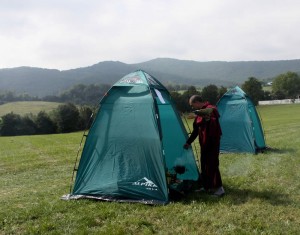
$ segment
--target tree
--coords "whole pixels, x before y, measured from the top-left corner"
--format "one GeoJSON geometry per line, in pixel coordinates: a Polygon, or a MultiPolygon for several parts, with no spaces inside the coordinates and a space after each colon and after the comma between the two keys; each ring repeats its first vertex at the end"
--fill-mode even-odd
{"type": "Polygon", "coordinates": [[[56,132],[56,126],[55,124],[49,116],[45,111],[40,111],[37,115],[35,121],[37,129],[37,133],[40,134],[51,134],[56,132]]]}
{"type": "Polygon", "coordinates": [[[218,100],[227,92],[227,88],[223,86],[222,85],[219,89],[219,93],[218,100]]]}
{"type": "Polygon", "coordinates": [[[293,72],[288,72],[284,74],[281,74],[274,79],[272,85],[272,90],[275,97],[295,99],[296,98],[300,95],[300,78],[298,74],[293,72]]]}
{"type": "Polygon", "coordinates": [[[79,112],[77,108],[74,104],[70,103],[66,103],[68,104],[60,105],[58,106],[54,113],[54,119],[56,122],[56,123],[58,130],[59,133],[66,133],[74,131],[79,129],[78,125],[79,121],[79,112]]]}
{"type": "Polygon", "coordinates": [[[93,84],[87,86],[84,91],[85,95],[85,101],[80,104],[86,104],[97,105],[101,99],[109,89],[110,89],[111,85],[103,84],[98,86],[93,84]]]}
{"type": "Polygon", "coordinates": [[[242,86],[242,88],[246,94],[250,97],[255,105],[257,105],[259,100],[262,100],[264,97],[264,93],[263,91],[261,82],[260,82],[254,77],[250,77],[242,86]]]}
{"type": "Polygon", "coordinates": [[[23,117],[17,114],[15,114],[11,112],[3,116],[0,128],[0,134],[3,136],[7,136],[28,135],[32,135],[37,133],[37,128],[32,115],[27,115],[23,117]]]}
{"type": "Polygon", "coordinates": [[[272,100],[272,95],[270,91],[264,91],[264,95],[263,100],[272,100]]]}
{"type": "Polygon", "coordinates": [[[33,116],[31,115],[27,115],[23,117],[21,117],[21,123],[18,135],[33,135],[37,133],[37,128],[36,124],[33,119],[33,116]]]}
{"type": "Polygon", "coordinates": [[[22,120],[21,116],[12,112],[2,116],[2,120],[0,130],[0,132],[2,136],[13,136],[21,134],[22,120]]]}
{"type": "Polygon", "coordinates": [[[283,93],[283,91],[278,90],[276,91],[272,91],[272,95],[273,99],[278,100],[285,99],[286,97],[285,93],[283,93]]]}
{"type": "Polygon", "coordinates": [[[92,117],[93,111],[91,107],[84,105],[86,106],[81,106],[79,109],[79,124],[78,126],[80,130],[82,130],[89,129],[93,121],[94,117],[92,117]]]}
{"type": "Polygon", "coordinates": [[[92,84],[87,86],[82,84],[77,84],[68,90],[64,92],[60,95],[60,99],[64,102],[71,102],[77,104],[97,104],[103,96],[111,86],[109,85],[103,84],[99,86],[92,84]]]}
{"type": "Polygon", "coordinates": [[[203,100],[208,101],[212,104],[215,105],[217,103],[219,95],[219,91],[217,86],[212,84],[207,86],[202,89],[202,94],[201,92],[203,100]]]}
{"type": "Polygon", "coordinates": [[[186,108],[186,101],[183,99],[181,94],[175,91],[171,91],[173,92],[170,92],[170,94],[173,100],[175,105],[176,105],[177,110],[180,112],[184,112],[186,108]]]}

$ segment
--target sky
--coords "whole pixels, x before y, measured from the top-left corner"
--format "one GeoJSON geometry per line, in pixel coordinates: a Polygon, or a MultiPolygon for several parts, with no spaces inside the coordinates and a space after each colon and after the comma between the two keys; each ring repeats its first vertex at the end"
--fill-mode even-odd
{"type": "Polygon", "coordinates": [[[146,0],[1,0],[0,15],[0,69],[27,66],[54,69],[65,70],[89,66],[104,61],[119,61],[129,64],[144,62],[157,58],[171,58],[183,60],[206,61],[255,61],[300,59],[300,0],[146,0]]]}

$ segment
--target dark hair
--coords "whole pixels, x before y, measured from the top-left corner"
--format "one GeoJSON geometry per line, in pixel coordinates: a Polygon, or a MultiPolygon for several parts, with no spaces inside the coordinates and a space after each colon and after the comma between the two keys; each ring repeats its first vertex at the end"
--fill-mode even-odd
{"type": "Polygon", "coordinates": [[[192,103],[199,102],[203,102],[203,100],[201,96],[199,95],[194,95],[190,97],[190,102],[192,103]]]}

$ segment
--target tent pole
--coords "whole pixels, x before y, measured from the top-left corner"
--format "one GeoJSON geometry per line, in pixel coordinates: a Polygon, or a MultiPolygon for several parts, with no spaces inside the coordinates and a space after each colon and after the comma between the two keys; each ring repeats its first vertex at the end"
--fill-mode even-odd
{"type": "Polygon", "coordinates": [[[262,117],[258,108],[256,108],[258,115],[258,117],[260,121],[262,128],[263,133],[263,137],[265,142],[266,148],[267,146],[267,142],[265,133],[265,129],[264,129],[262,117]]]}
{"type": "Polygon", "coordinates": [[[74,181],[75,172],[79,169],[77,169],[77,165],[80,151],[82,146],[83,140],[87,136],[86,132],[88,128],[94,114],[95,113],[92,113],[86,126],[80,142],[80,144],[77,151],[77,154],[74,165],[73,170],[70,186],[70,193],[71,195],[74,181]]]}
{"type": "MultiPolygon", "coordinates": [[[[198,166],[200,170],[200,157],[197,150],[195,143],[193,143],[193,148],[195,151],[197,160],[196,158],[196,161],[198,162],[198,166]]],[[[185,119],[186,126],[187,126],[189,131],[188,135],[192,134],[191,133],[191,130],[188,123],[186,118],[184,114],[182,114],[184,121],[185,119]]]]}

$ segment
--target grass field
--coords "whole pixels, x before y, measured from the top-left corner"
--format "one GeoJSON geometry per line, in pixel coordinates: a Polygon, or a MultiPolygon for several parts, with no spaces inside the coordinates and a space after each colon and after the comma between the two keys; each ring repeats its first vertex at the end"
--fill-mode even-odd
{"type": "Polygon", "coordinates": [[[221,198],[213,198],[208,195],[200,193],[190,193],[185,200],[171,203],[165,206],[151,206],[139,204],[99,202],[87,200],[71,201],[59,200],[63,194],[69,193],[72,171],[82,133],[36,136],[0,137],[0,234],[173,234],[299,234],[300,228],[300,172],[298,168],[300,164],[300,105],[266,106],[259,107],[259,112],[262,118],[265,131],[267,144],[274,149],[258,155],[246,154],[223,154],[220,158],[221,171],[226,192],[225,196],[221,198]]]}
{"type": "Polygon", "coordinates": [[[20,102],[12,102],[1,105],[0,106],[0,117],[8,113],[12,112],[16,114],[23,115],[33,113],[31,114],[36,114],[41,111],[49,112],[57,108],[57,106],[61,104],[61,103],[54,102],[34,101],[24,101],[20,102]]]}

